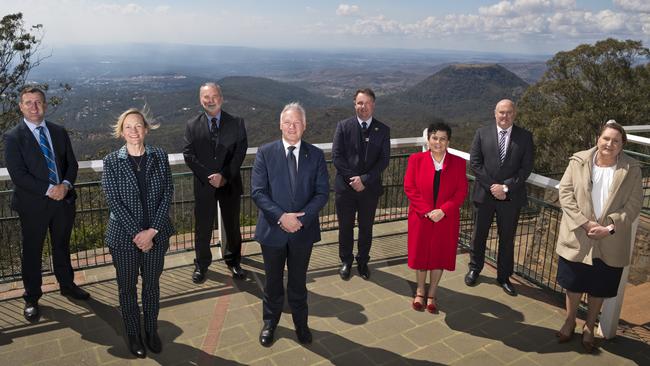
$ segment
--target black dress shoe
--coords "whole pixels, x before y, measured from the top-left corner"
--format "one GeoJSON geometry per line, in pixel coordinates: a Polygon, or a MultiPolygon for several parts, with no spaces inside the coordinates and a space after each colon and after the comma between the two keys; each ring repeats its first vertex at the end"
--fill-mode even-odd
{"type": "Polygon", "coordinates": [[[135,356],[139,358],[145,358],[146,356],[146,349],[145,349],[140,336],[138,335],[127,335],[127,344],[130,352],[135,356]]]}
{"type": "Polygon", "coordinates": [[[476,286],[479,275],[479,272],[475,270],[469,270],[464,279],[465,284],[468,286],[476,286]]]}
{"type": "Polygon", "coordinates": [[[340,268],[339,270],[339,274],[342,280],[348,280],[350,279],[351,269],[351,265],[346,263],[343,263],[340,268]]]}
{"type": "Polygon", "coordinates": [[[358,264],[357,267],[359,275],[365,280],[369,280],[370,276],[370,271],[368,266],[367,263],[363,263],[365,264],[358,264]]]}
{"type": "Polygon", "coordinates": [[[37,302],[29,302],[29,301],[25,303],[24,311],[23,313],[26,320],[33,323],[38,321],[40,317],[40,310],[37,302]]]}
{"type": "Polygon", "coordinates": [[[152,333],[146,332],[145,333],[145,339],[147,348],[152,352],[157,354],[161,352],[162,350],[162,343],[157,331],[154,330],[152,333]]]}
{"type": "Polygon", "coordinates": [[[206,278],[205,273],[206,275],[207,270],[208,269],[204,270],[201,269],[197,266],[194,271],[192,275],[192,281],[197,284],[202,283],[204,282],[206,278]]]}
{"type": "Polygon", "coordinates": [[[66,286],[62,286],[60,287],[60,291],[61,295],[78,300],[87,300],[90,298],[90,294],[73,283],[72,285],[66,286]]]}
{"type": "Polygon", "coordinates": [[[270,325],[265,324],[262,329],[259,336],[259,341],[262,346],[266,347],[270,347],[272,344],[274,340],[274,335],[275,327],[270,325]]]}
{"type": "Polygon", "coordinates": [[[307,345],[311,344],[313,339],[312,334],[308,326],[302,326],[296,328],[296,333],[298,340],[301,344],[307,345]]]}
{"type": "Polygon", "coordinates": [[[515,296],[518,294],[517,293],[514,287],[510,281],[508,280],[503,281],[505,282],[499,282],[499,284],[504,291],[506,293],[511,296],[515,296]]]}
{"type": "Polygon", "coordinates": [[[243,270],[239,264],[231,266],[229,265],[228,267],[231,272],[234,279],[237,279],[242,280],[246,278],[247,274],[247,273],[244,269],[243,270]]]}

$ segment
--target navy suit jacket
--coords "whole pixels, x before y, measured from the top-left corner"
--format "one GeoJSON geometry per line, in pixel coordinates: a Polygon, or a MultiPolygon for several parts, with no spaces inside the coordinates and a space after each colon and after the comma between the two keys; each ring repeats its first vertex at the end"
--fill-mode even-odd
{"type": "Polygon", "coordinates": [[[373,118],[370,126],[368,146],[365,155],[365,163],[360,161],[361,141],[361,128],[356,116],[354,117],[338,122],[333,140],[332,151],[332,161],[336,168],[335,189],[336,193],[356,192],[349,184],[349,178],[353,176],[360,176],[362,182],[368,191],[374,193],[378,196],[383,193],[383,188],[381,178],[382,173],[388,165],[390,160],[390,128],[378,120],[373,118]]]}
{"type": "MultiPolygon", "coordinates": [[[[5,134],[5,160],[11,179],[15,186],[13,194],[11,207],[18,212],[37,212],[45,210],[46,205],[49,198],[45,195],[49,186],[48,170],[45,158],[40,148],[39,143],[27,125],[22,121],[5,134]]],[[[62,183],[65,179],[73,185],[77,176],[78,164],[73,152],[69,136],[64,128],[56,124],[46,121],[47,128],[52,142],[59,179],[62,183]]],[[[71,189],[63,200],[73,205],[76,197],[75,190],[71,189]]]]}
{"type": "MultiPolygon", "coordinates": [[[[144,212],[139,192],[136,175],[128,158],[126,146],[107,155],[103,161],[102,186],[110,212],[108,226],[106,230],[106,243],[109,248],[120,250],[138,250],[132,240],[137,233],[147,228],[141,227],[144,212]]],[[[145,170],[147,189],[146,203],[150,227],[159,231],[154,238],[154,244],[162,243],[166,244],[169,237],[175,232],[169,216],[169,211],[173,195],[173,183],[167,154],[161,148],[145,145],[145,151],[147,155],[145,170]]]]}
{"type": "Polygon", "coordinates": [[[251,180],[252,191],[251,196],[258,208],[259,212],[255,235],[258,242],[262,245],[278,247],[283,246],[290,240],[302,242],[306,245],[310,245],[320,240],[319,211],[328,202],[329,188],[328,174],[323,152],[318,148],[304,141],[301,143],[298,162],[297,185],[295,192],[291,192],[286,154],[282,141],[278,140],[260,147],[257,152],[253,168],[251,180]],[[292,234],[286,232],[277,224],[283,213],[302,212],[306,214],[299,218],[303,225],[300,230],[292,234]]]}
{"type": "Polygon", "coordinates": [[[493,199],[490,189],[492,184],[504,184],[508,186],[507,198],[521,206],[527,205],[527,198],[526,181],[533,169],[533,154],[534,148],[532,134],[528,131],[515,125],[513,125],[503,165],[500,161],[496,122],[489,125],[479,128],[475,134],[470,153],[470,162],[471,168],[476,177],[472,196],[473,202],[482,203],[487,199],[493,199]]]}

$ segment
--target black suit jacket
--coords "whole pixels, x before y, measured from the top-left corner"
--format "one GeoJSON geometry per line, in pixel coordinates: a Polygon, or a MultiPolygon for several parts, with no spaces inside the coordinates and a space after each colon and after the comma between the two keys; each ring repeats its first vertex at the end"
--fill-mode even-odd
{"type": "Polygon", "coordinates": [[[290,238],[295,241],[309,245],[320,240],[319,211],[327,203],[329,191],[329,179],[323,151],[303,140],[300,147],[298,163],[297,180],[297,186],[295,192],[291,192],[287,161],[283,141],[279,140],[260,147],[256,155],[251,178],[251,196],[258,208],[259,212],[255,235],[258,242],[266,246],[277,247],[285,245],[290,238]],[[302,212],[306,214],[298,219],[304,224],[300,230],[292,234],[287,233],[277,224],[283,213],[302,212]]]}
{"type": "Polygon", "coordinates": [[[218,189],[227,194],[241,195],[243,191],[240,170],[248,147],[247,136],[243,119],[229,114],[222,110],[221,117],[218,143],[215,145],[211,138],[207,116],[203,111],[195,118],[187,122],[185,134],[185,146],[183,152],[185,161],[194,174],[194,187],[196,195],[211,194],[214,189],[209,183],[208,176],[217,173],[222,174],[227,181],[225,185],[218,189]]]}
{"type": "Polygon", "coordinates": [[[506,152],[506,156],[502,165],[500,161],[496,122],[486,126],[479,128],[475,134],[470,153],[470,162],[471,168],[476,178],[472,198],[474,202],[481,203],[488,199],[493,199],[490,189],[492,184],[504,184],[508,186],[507,198],[520,206],[527,205],[527,191],[525,182],[533,170],[533,154],[534,150],[532,134],[528,131],[513,124],[513,126],[506,152]]]}
{"type": "Polygon", "coordinates": [[[390,128],[378,120],[373,118],[370,126],[368,146],[365,156],[365,163],[360,159],[361,143],[361,128],[356,116],[354,117],[338,122],[334,137],[332,149],[332,159],[337,171],[335,181],[335,191],[339,193],[355,192],[349,184],[349,178],[353,176],[360,176],[363,183],[367,190],[379,196],[383,193],[383,188],[381,178],[382,171],[388,166],[390,159],[390,128]]]}
{"type": "MultiPolygon", "coordinates": [[[[45,194],[49,186],[48,170],[46,161],[38,142],[23,120],[4,135],[5,147],[5,161],[12,181],[15,187],[12,198],[12,208],[19,212],[36,212],[44,210],[49,199],[45,194]]],[[[62,127],[47,120],[46,125],[51,138],[56,162],[58,176],[61,182],[66,180],[73,185],[77,176],[78,166],[67,131],[62,127]]],[[[74,204],[76,196],[74,189],[70,189],[64,200],[69,203],[74,204]]]]}

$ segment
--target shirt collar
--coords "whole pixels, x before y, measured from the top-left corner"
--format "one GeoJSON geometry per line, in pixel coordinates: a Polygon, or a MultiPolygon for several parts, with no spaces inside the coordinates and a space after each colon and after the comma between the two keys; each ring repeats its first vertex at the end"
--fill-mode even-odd
{"type": "Polygon", "coordinates": [[[297,143],[294,145],[289,144],[288,142],[283,139],[282,140],[282,141],[285,151],[286,152],[289,146],[295,146],[296,148],[295,152],[300,150],[301,143],[301,140],[297,143]]]}
{"type": "Polygon", "coordinates": [[[513,126],[512,124],[509,128],[505,129],[503,129],[497,125],[497,130],[498,132],[503,131],[507,131],[508,136],[511,133],[513,126]]]}
{"type": "Polygon", "coordinates": [[[221,115],[222,113],[220,109],[216,116],[211,116],[206,112],[204,112],[209,122],[210,122],[213,117],[216,117],[219,123],[221,122],[221,115]]]}
{"type": "Polygon", "coordinates": [[[33,134],[35,130],[38,127],[44,127],[45,130],[48,130],[46,125],[46,121],[44,120],[39,124],[38,125],[32,122],[31,122],[24,118],[23,120],[24,122],[28,127],[33,134]]]}
{"type": "Polygon", "coordinates": [[[368,120],[365,121],[361,119],[358,116],[356,117],[359,124],[361,126],[363,122],[365,122],[367,123],[367,127],[369,127],[373,119],[372,115],[368,120]]]}

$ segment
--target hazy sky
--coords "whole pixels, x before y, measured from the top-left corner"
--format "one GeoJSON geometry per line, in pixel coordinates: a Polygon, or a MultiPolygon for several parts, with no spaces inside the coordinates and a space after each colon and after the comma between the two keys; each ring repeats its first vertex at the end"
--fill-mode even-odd
{"type": "Polygon", "coordinates": [[[148,0],[0,0],[2,14],[23,12],[27,25],[42,23],[45,30],[44,43],[49,46],[77,44],[98,44],[132,42],[222,45],[275,48],[420,48],[507,52],[538,54],[570,49],[581,43],[590,42],[608,37],[642,40],[646,46],[650,46],[650,0],[430,0],[295,1],[289,0],[252,1],[246,0],[152,1],[148,0]]]}

